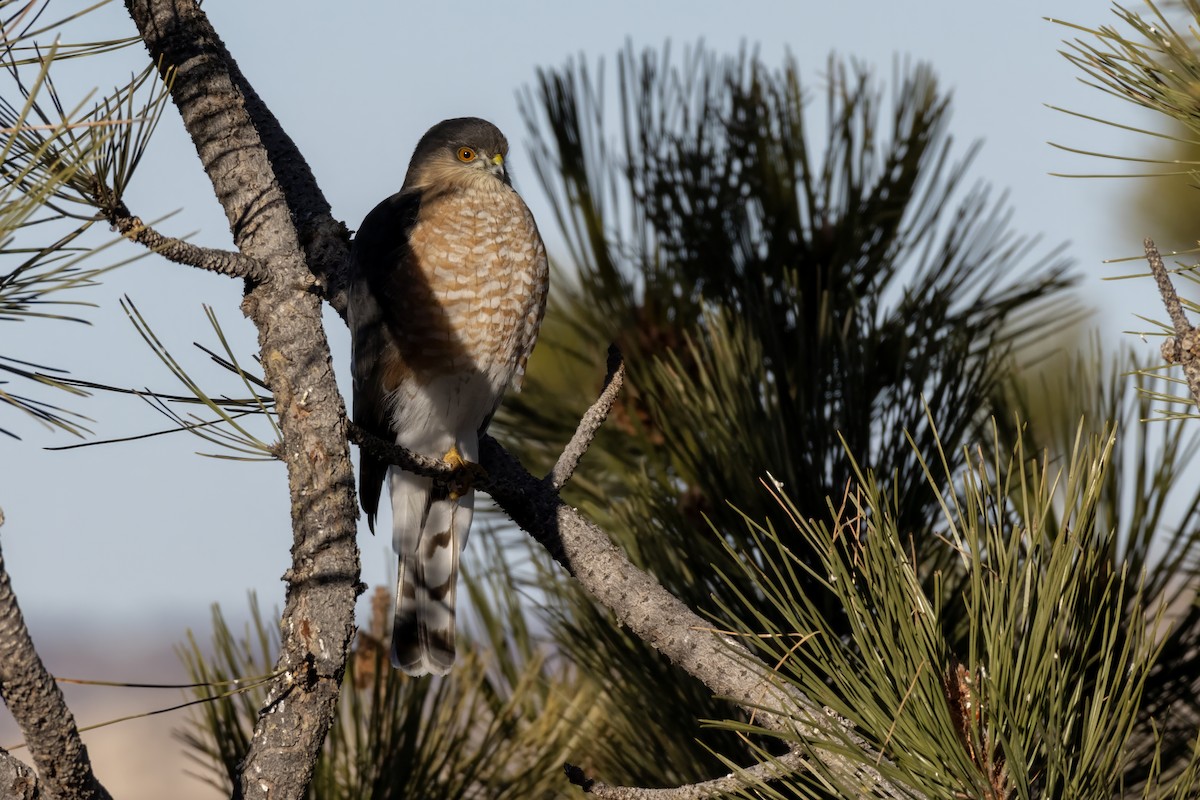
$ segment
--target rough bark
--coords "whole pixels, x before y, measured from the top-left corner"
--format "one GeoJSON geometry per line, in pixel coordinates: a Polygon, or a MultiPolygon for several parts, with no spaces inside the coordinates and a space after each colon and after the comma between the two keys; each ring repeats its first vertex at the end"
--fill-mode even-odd
{"type": "MultiPolygon", "coordinates": [[[[31,796],[26,790],[36,793],[40,785],[41,797],[65,800],[107,800],[110,796],[93,774],[87,751],[81,740],[73,717],[54,678],[48,672],[36,651],[12,589],[3,557],[0,550],[0,694],[19,726],[38,772],[39,782],[30,790],[28,771],[21,773],[16,761],[5,755],[0,766],[0,798],[31,796]]],[[[5,521],[0,511],[0,526],[5,521]]]]}
{"type": "Polygon", "coordinates": [[[335,298],[343,284],[347,251],[344,228],[330,217],[328,205],[303,158],[247,82],[195,0],[126,0],[126,5],[151,56],[163,71],[174,69],[171,95],[228,219],[239,252],[268,266],[268,279],[249,288],[242,308],[256,326],[265,378],[272,391],[283,439],[279,454],[287,467],[294,542],[281,627],[282,647],[277,666],[284,676],[275,683],[260,714],[236,796],[277,800],[303,797],[335,710],[352,635],[354,602],[362,590],[356,534],[357,513],[343,403],[334,380],[329,349],[321,321],[321,299],[315,289],[323,284],[335,298]]]}
{"type": "Polygon", "coordinates": [[[162,235],[130,212],[123,202],[117,202],[113,207],[105,210],[108,220],[122,235],[171,261],[224,275],[260,281],[267,279],[267,271],[262,263],[236,252],[197,246],[179,239],[162,235]]]}

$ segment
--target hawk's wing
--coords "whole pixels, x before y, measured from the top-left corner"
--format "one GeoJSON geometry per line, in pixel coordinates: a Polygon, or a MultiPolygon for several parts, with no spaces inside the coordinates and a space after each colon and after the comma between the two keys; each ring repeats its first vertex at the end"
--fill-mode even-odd
{"type": "MultiPolygon", "coordinates": [[[[348,319],[352,334],[353,420],[360,427],[387,441],[393,441],[395,436],[390,424],[391,409],[388,399],[394,387],[386,386],[389,362],[401,358],[396,344],[397,326],[404,323],[393,313],[407,277],[404,267],[408,254],[408,239],[420,206],[420,194],[401,191],[381,202],[365,218],[353,241],[351,255],[348,319]]],[[[388,465],[360,450],[359,499],[373,532],[380,494],[388,465]]]]}

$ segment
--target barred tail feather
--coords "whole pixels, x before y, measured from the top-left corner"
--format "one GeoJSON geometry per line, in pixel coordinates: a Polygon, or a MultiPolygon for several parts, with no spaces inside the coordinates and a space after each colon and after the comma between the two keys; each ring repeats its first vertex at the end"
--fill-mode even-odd
{"type": "Polygon", "coordinates": [[[399,564],[391,652],[392,665],[412,675],[449,673],[455,659],[455,608],[458,560],[473,514],[473,491],[454,499],[446,496],[445,486],[395,469],[391,475],[394,524],[394,542],[399,558],[399,564]]]}

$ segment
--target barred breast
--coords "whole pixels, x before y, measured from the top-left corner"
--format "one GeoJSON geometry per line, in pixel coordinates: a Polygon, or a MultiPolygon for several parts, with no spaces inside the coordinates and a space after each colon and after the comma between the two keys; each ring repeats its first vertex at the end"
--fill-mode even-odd
{"type": "Polygon", "coordinates": [[[442,374],[472,372],[485,374],[500,393],[510,384],[519,384],[544,311],[547,277],[546,253],[531,213],[514,190],[496,180],[493,186],[476,186],[426,199],[409,237],[410,279],[422,285],[407,293],[404,356],[417,381],[425,381],[442,374]]]}

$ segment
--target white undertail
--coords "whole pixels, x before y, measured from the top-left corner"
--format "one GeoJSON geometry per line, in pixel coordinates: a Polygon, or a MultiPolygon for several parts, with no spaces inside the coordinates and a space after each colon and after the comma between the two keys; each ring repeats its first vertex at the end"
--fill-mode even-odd
{"type": "Polygon", "coordinates": [[[469,489],[457,498],[450,497],[444,484],[397,469],[391,469],[389,475],[393,514],[393,543],[399,562],[391,650],[391,664],[411,675],[444,674],[450,671],[455,659],[455,623],[458,562],[473,517],[474,491],[469,489]]]}

